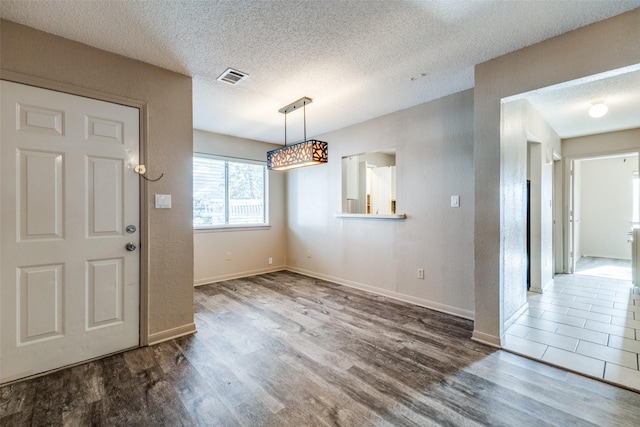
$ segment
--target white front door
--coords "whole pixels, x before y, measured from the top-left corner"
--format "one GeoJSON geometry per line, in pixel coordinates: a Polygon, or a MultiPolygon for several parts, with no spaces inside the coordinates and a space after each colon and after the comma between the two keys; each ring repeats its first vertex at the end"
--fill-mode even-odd
{"type": "Polygon", "coordinates": [[[3,81],[0,85],[1,103],[0,175],[0,383],[32,375],[136,346],[139,342],[139,179],[133,168],[138,161],[139,141],[139,109],[3,81]]]}

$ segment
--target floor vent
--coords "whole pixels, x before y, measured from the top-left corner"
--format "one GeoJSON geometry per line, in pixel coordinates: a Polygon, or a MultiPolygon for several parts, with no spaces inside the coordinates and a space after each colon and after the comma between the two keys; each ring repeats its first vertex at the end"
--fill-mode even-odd
{"type": "Polygon", "coordinates": [[[218,81],[226,83],[231,85],[235,85],[246,78],[249,75],[240,71],[232,69],[233,68],[229,68],[223,72],[217,79],[218,81]]]}

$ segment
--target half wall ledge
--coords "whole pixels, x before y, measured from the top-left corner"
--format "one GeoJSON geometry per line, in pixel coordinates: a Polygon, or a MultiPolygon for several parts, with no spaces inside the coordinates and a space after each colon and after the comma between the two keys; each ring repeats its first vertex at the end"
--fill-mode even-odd
{"type": "Polygon", "coordinates": [[[376,219],[384,219],[391,220],[406,219],[407,217],[405,213],[399,214],[358,214],[340,213],[336,213],[335,216],[337,218],[353,218],[376,219]]]}

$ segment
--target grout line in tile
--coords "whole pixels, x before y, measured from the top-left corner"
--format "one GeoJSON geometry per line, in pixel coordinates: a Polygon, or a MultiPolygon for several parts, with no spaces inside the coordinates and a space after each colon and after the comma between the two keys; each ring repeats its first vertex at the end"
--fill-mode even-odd
{"type": "Polygon", "coordinates": [[[545,349],[541,355],[540,358],[541,361],[547,352],[550,346],[548,344],[545,349]]]}

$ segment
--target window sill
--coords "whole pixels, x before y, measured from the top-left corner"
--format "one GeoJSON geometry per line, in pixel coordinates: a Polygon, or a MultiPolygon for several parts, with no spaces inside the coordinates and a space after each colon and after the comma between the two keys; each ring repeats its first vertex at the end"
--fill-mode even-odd
{"type": "Polygon", "coordinates": [[[406,219],[406,214],[359,214],[341,213],[337,213],[335,216],[338,218],[353,218],[376,219],[384,219],[391,220],[406,219]]]}
{"type": "Polygon", "coordinates": [[[239,224],[237,225],[227,225],[211,226],[204,228],[194,228],[194,233],[208,233],[217,232],[240,231],[245,231],[268,230],[272,227],[268,224],[258,224],[254,225],[248,224],[239,224]]]}

